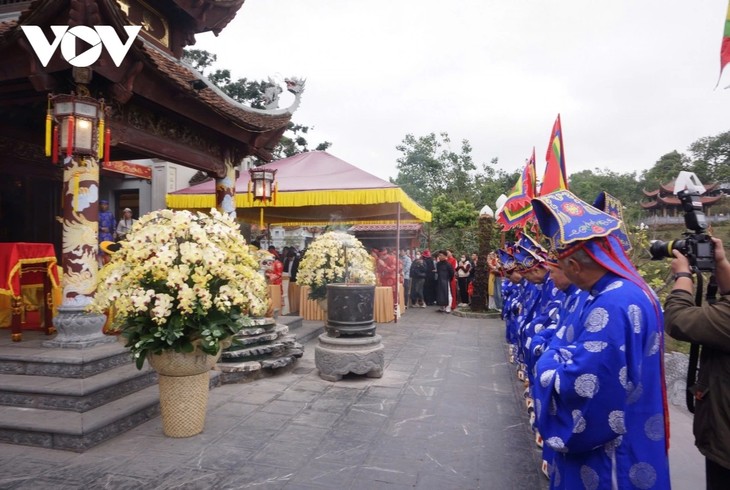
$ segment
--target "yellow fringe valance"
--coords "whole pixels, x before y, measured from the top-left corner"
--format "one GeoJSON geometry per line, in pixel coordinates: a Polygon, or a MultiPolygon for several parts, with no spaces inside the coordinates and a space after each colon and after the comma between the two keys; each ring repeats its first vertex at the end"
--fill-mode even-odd
{"type": "MultiPolygon", "coordinates": [[[[343,206],[352,205],[372,205],[394,203],[400,203],[403,210],[416,219],[400,220],[404,223],[431,222],[431,213],[421,207],[414,201],[400,188],[388,188],[386,189],[369,189],[278,192],[276,204],[270,203],[263,208],[278,208],[335,205],[343,206]]],[[[177,209],[209,209],[216,206],[215,194],[168,194],[166,200],[168,208],[177,209]]],[[[253,204],[248,193],[237,193],[235,197],[236,208],[244,208],[261,207],[253,204]]],[[[363,220],[357,219],[352,222],[372,224],[394,223],[394,220],[363,220]]],[[[312,220],[300,224],[316,225],[312,220]]],[[[301,222],[287,222],[288,225],[299,225],[301,222]]],[[[322,221],[323,225],[330,222],[322,221]]],[[[348,222],[346,217],[342,222],[348,222]]]]}

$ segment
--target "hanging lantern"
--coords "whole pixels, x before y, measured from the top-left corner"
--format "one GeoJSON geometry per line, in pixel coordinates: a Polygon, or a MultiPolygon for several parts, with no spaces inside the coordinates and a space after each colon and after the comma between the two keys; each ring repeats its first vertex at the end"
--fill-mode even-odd
{"type": "Polygon", "coordinates": [[[256,201],[260,201],[267,202],[272,201],[275,177],[278,169],[269,169],[261,167],[249,169],[253,199],[256,201]]]}
{"type": "MultiPolygon", "coordinates": [[[[73,155],[85,155],[99,157],[100,147],[99,121],[103,116],[101,107],[103,102],[90,97],[63,94],[49,97],[52,106],[51,111],[57,126],[52,129],[52,153],[56,156],[56,147],[69,158],[73,155]]],[[[46,128],[47,136],[50,131],[47,124],[46,128]]]]}

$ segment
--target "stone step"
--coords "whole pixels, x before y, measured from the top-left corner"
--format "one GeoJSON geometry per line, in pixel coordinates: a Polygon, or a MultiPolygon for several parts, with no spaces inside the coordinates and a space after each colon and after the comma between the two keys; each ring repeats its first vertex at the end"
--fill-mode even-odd
{"type": "Polygon", "coordinates": [[[85,378],[96,375],[112,368],[130,363],[132,360],[130,352],[118,342],[103,344],[83,349],[65,349],[41,347],[38,342],[20,342],[0,349],[0,374],[36,376],[50,376],[68,378],[85,378]]]}
{"type": "Polygon", "coordinates": [[[62,410],[49,410],[34,408],[0,406],[0,442],[37,446],[52,449],[61,449],[82,452],[104,441],[130,429],[158,415],[159,411],[159,388],[155,385],[104,405],[82,413],[62,410]]]}
{"type": "Polygon", "coordinates": [[[281,315],[276,318],[277,323],[289,326],[289,331],[293,331],[299,328],[303,325],[303,317],[294,315],[281,315]]]}
{"type": "Polygon", "coordinates": [[[156,383],[158,377],[154,371],[145,366],[140,372],[134,364],[126,364],[86,378],[63,378],[48,376],[35,376],[0,374],[0,405],[53,410],[67,410],[79,412],[85,412],[156,383]]]}

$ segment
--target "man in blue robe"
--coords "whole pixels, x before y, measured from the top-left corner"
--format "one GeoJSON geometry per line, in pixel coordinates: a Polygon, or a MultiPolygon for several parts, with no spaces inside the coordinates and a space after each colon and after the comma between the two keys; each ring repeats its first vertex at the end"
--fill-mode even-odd
{"type": "Polygon", "coordinates": [[[534,285],[539,292],[535,300],[532,317],[528,319],[520,325],[520,342],[523,350],[522,357],[530,383],[532,383],[533,359],[531,352],[531,344],[534,335],[551,326],[554,322],[553,318],[560,307],[564,298],[563,293],[556,287],[551,278],[546,262],[547,251],[532,238],[524,234],[518,242],[514,256],[521,275],[534,285]]]}
{"type": "MultiPolygon", "coordinates": [[[[99,200],[98,227],[98,240],[100,244],[107,241],[114,241],[114,234],[117,225],[116,220],[113,214],[109,209],[109,204],[107,200],[99,200]]],[[[109,261],[109,256],[99,247],[98,256],[99,264],[102,265],[109,261]]]]}
{"type": "Polygon", "coordinates": [[[547,445],[556,450],[550,484],[553,489],[669,489],[670,485],[667,450],[668,446],[666,391],[664,387],[662,312],[656,297],[628,259],[618,239],[612,233],[620,228],[621,221],[585,203],[568,191],[558,191],[532,200],[533,208],[541,228],[558,254],[560,267],[568,278],[579,288],[590,293],[579,315],[563,322],[535,365],[535,386],[537,425],[547,445]]]}
{"type": "MultiPolygon", "coordinates": [[[[557,256],[553,251],[545,258],[545,264],[550,267],[551,277],[556,287],[563,292],[564,298],[559,308],[551,310],[550,321],[545,328],[535,334],[530,345],[530,355],[533,360],[533,374],[539,358],[555,337],[559,343],[565,335],[568,326],[573,325],[582,312],[583,305],[590,293],[580,289],[570,281],[560,267],[557,256]]],[[[541,469],[545,476],[549,478],[553,464],[555,452],[548,444],[543,444],[541,469]]]]}
{"type": "Polygon", "coordinates": [[[505,337],[511,349],[511,353],[514,357],[514,351],[517,341],[517,318],[521,309],[521,304],[524,286],[526,282],[516,270],[516,263],[513,256],[506,250],[499,249],[497,252],[500,266],[506,278],[502,285],[502,296],[503,300],[501,316],[505,323],[505,337]]]}

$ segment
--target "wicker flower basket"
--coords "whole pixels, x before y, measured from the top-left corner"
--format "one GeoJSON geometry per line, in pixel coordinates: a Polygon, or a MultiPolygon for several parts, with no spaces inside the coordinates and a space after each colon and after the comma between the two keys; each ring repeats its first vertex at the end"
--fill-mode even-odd
{"type": "Polygon", "coordinates": [[[209,388],[209,372],[215,365],[220,356],[211,356],[196,350],[191,353],[180,353],[169,351],[148,356],[149,363],[158,372],[159,378],[160,401],[163,430],[164,434],[169,437],[181,438],[195,436],[203,431],[207,407],[209,388]]]}

